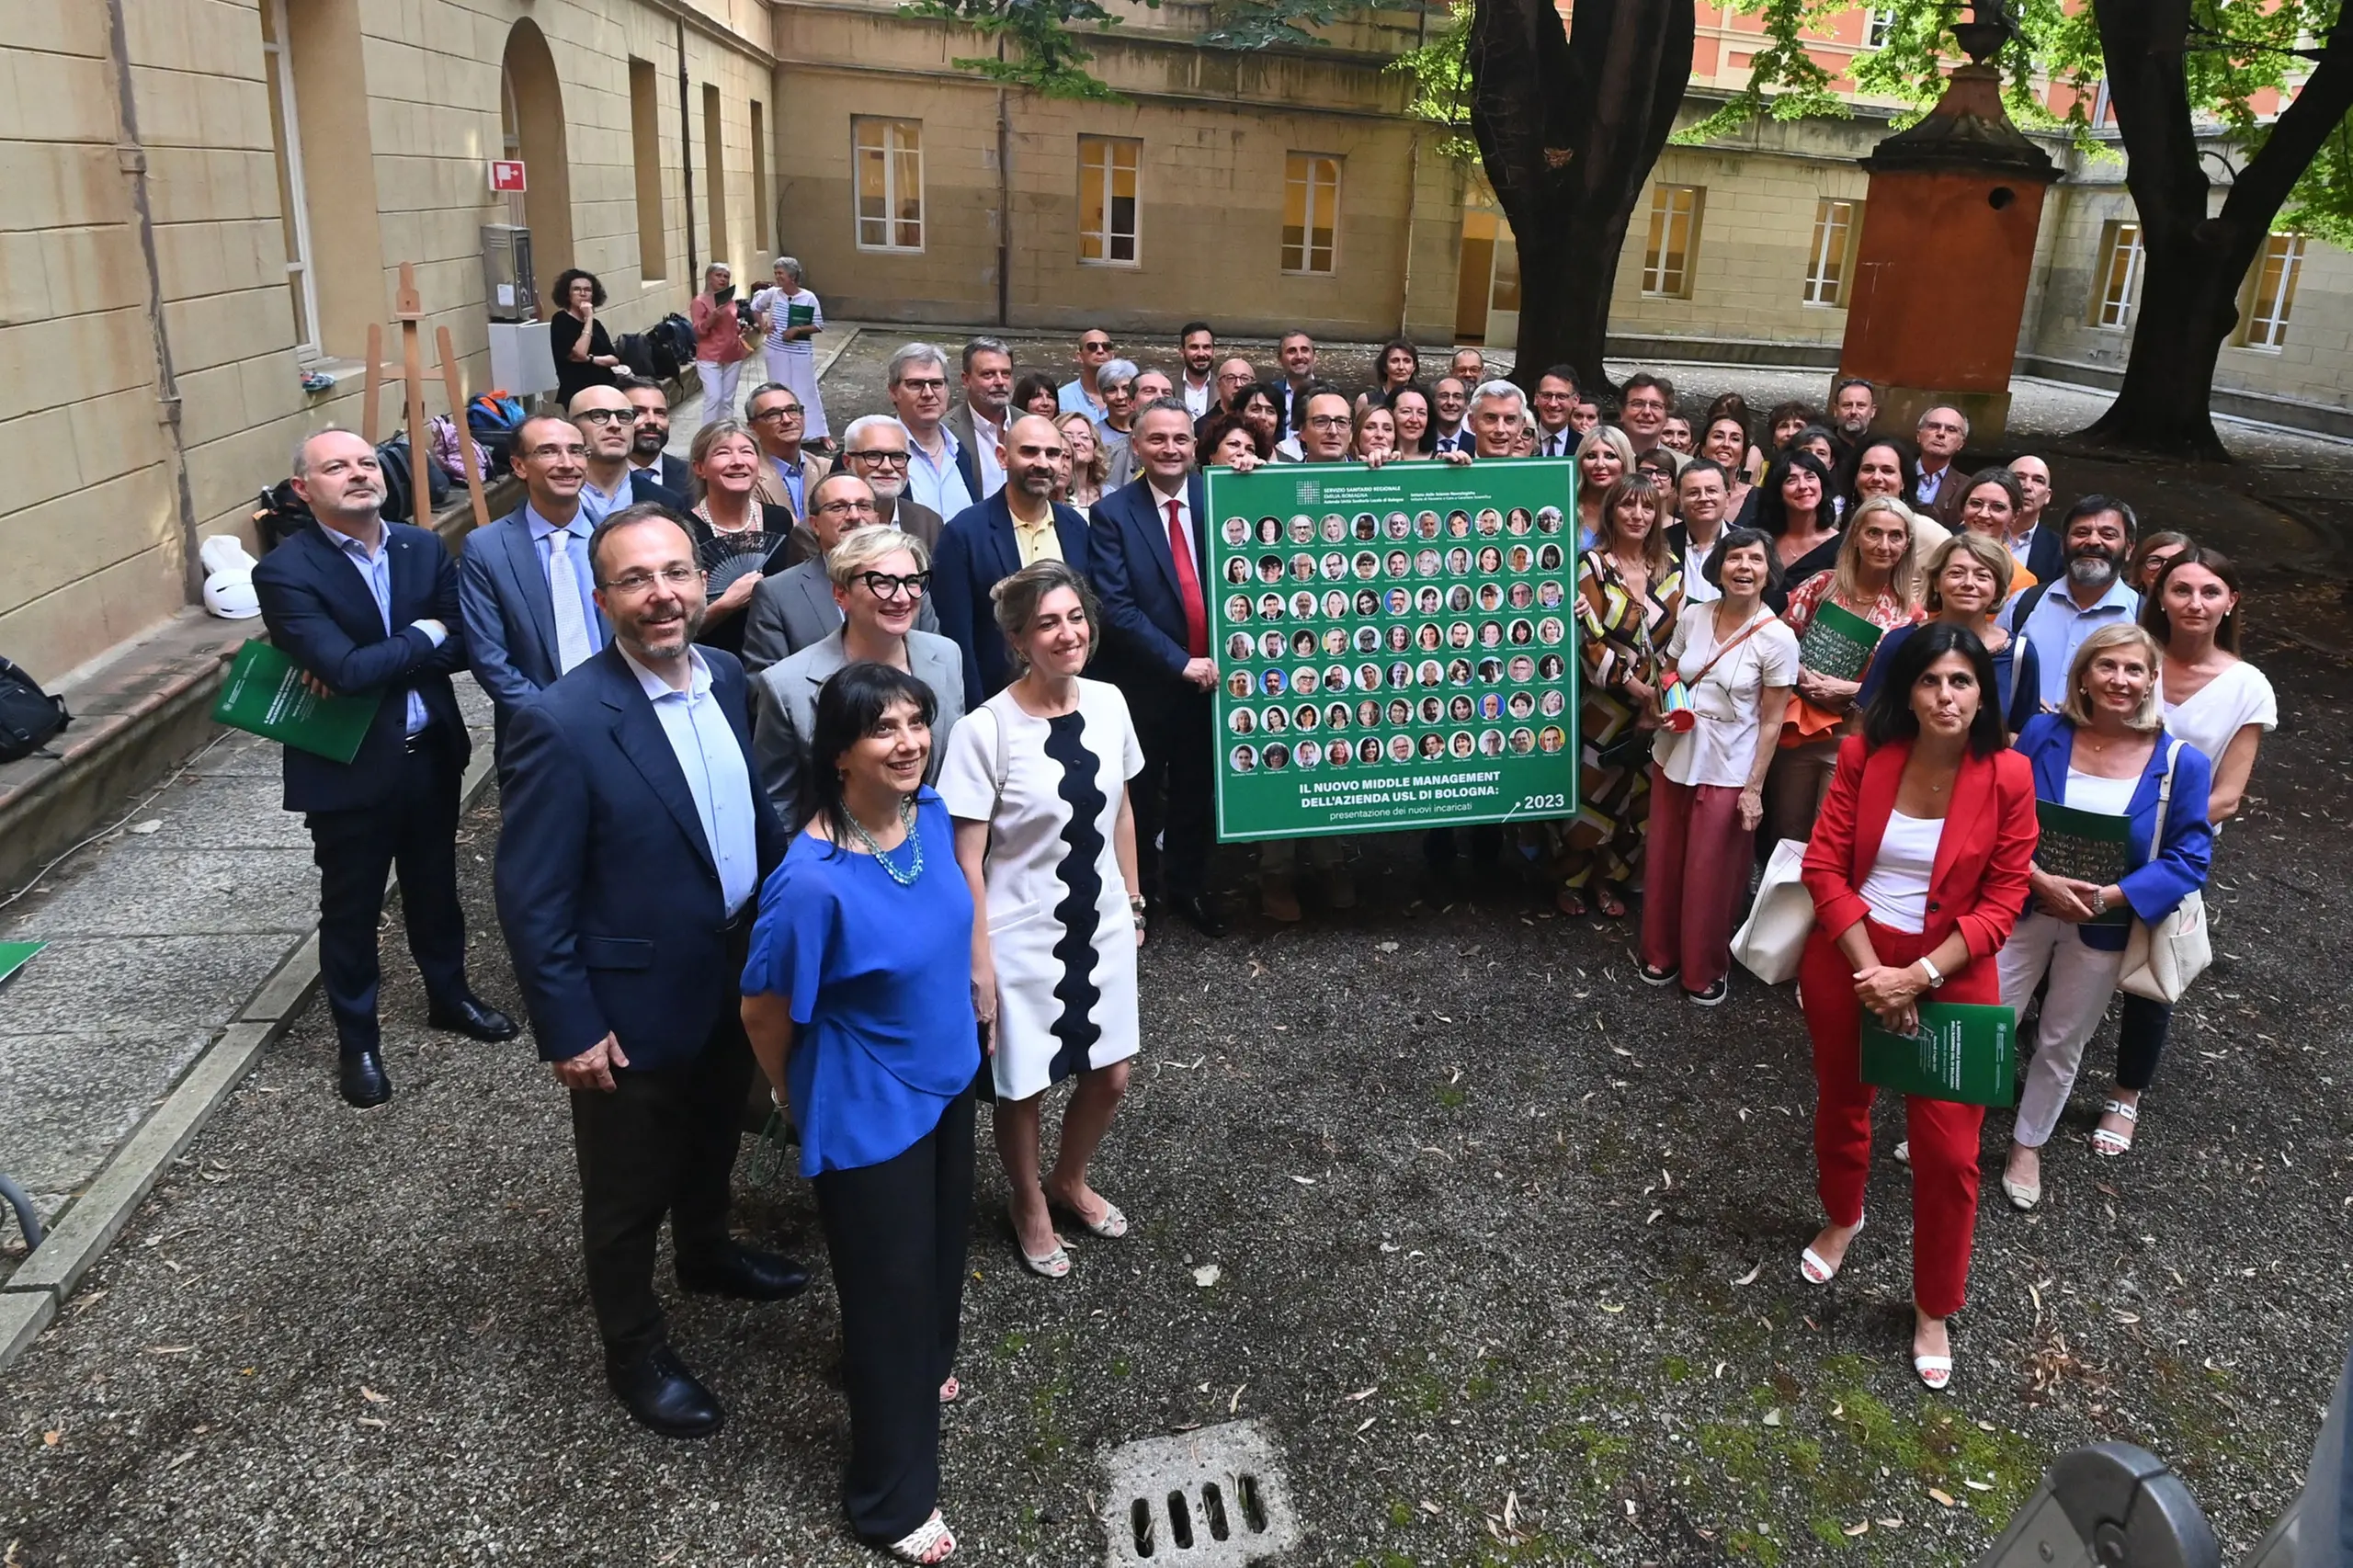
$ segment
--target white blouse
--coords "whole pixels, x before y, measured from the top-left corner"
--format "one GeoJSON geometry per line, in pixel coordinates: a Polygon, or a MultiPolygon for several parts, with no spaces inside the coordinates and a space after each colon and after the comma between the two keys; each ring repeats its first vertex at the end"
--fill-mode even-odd
{"type": "Polygon", "coordinates": [[[1921,819],[1891,811],[1873,867],[1859,891],[1878,924],[1893,930],[1917,934],[1925,929],[1926,906],[1945,819],[1921,819]]]}

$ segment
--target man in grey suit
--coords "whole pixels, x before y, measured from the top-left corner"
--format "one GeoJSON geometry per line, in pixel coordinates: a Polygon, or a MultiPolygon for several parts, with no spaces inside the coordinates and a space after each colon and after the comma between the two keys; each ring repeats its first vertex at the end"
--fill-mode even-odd
{"type": "Polygon", "coordinates": [[[936,551],[945,519],[937,512],[907,496],[911,438],[904,424],[890,415],[872,415],[853,421],[845,433],[841,471],[855,474],[868,482],[880,521],[917,537],[928,550],[936,551]]]}
{"type": "MultiPolygon", "coordinates": [[[[826,572],[825,560],[848,531],[878,526],[876,503],[870,486],[852,473],[836,472],[824,477],[810,493],[809,524],[821,552],[760,582],[747,608],[741,658],[750,673],[756,674],[839,631],[844,618],[826,572]]],[[[915,628],[936,633],[939,622],[927,597],[918,598],[915,628]]]]}
{"type": "Polygon", "coordinates": [[[962,716],[963,683],[961,653],[952,640],[916,629],[918,609],[926,604],[930,556],[919,540],[895,530],[870,527],[850,530],[833,548],[824,564],[840,623],[824,638],[751,677],[755,764],[761,786],[788,824],[798,824],[800,790],[813,760],[807,754],[818,696],[826,680],[847,664],[870,661],[906,670],[933,692],[938,704],[926,781],[935,783],[949,731],[962,716]]]}
{"type": "Polygon", "coordinates": [[[610,626],[597,605],[585,550],[595,524],[580,502],[587,461],[586,441],[576,426],[560,415],[528,418],[517,433],[512,466],[528,489],[524,506],[464,540],[460,573],[460,603],[469,662],[477,680],[494,702],[494,737],[501,756],[511,715],[569,670],[604,648],[610,626]]]}
{"type": "Polygon", "coordinates": [[[1010,351],[1002,340],[986,335],[973,338],[963,347],[961,392],[944,421],[965,450],[972,453],[981,488],[974,500],[983,500],[1001,488],[1006,476],[996,455],[1007,419],[1014,378],[1010,351]]]}

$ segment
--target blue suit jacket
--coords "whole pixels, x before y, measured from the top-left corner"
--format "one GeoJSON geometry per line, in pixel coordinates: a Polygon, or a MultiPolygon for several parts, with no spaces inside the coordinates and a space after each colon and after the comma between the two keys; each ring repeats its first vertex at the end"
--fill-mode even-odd
{"type": "MultiPolygon", "coordinates": [[[[610,644],[516,711],[507,738],[502,781],[503,823],[494,871],[497,910],[542,1060],[570,1059],[613,1033],[634,1069],[676,1066],[696,1059],[723,1011],[737,1006],[740,968],[729,956],[722,883],[687,780],[651,703],[618,649],[610,644]]],[[[737,737],[749,772],[761,879],[782,859],[789,837],[759,786],[750,734],[745,676],[732,654],[704,647],[713,694],[737,737]]]]}
{"type": "MultiPolygon", "coordinates": [[[[1191,656],[1187,650],[1188,627],[1165,517],[1158,512],[1147,479],[1140,478],[1098,501],[1093,510],[1097,529],[1097,563],[1093,579],[1105,616],[1135,663],[1178,676],[1191,656]]],[[[1187,503],[1191,519],[1192,560],[1207,609],[1206,485],[1198,472],[1188,478],[1187,503]]]]}
{"type": "Polygon", "coordinates": [[[275,645],[340,695],[381,694],[380,706],[356,756],[348,766],[290,745],[283,753],[284,808],[307,812],[358,809],[381,804],[398,787],[403,773],[397,763],[405,746],[407,695],[413,689],[422,696],[430,723],[444,726],[461,766],[470,753],[470,740],[449,678],[467,663],[467,635],[460,609],[459,570],[438,534],[408,525],[385,523],[391,574],[391,632],[361,573],[317,524],[302,528],[261,559],[253,576],[265,624],[275,645]],[[449,632],[438,646],[413,622],[438,619],[449,632]]]}
{"type": "MultiPolygon", "coordinates": [[[[477,680],[494,701],[495,735],[502,756],[511,714],[557,680],[557,644],[549,577],[532,540],[524,507],[466,537],[460,571],[460,595],[469,660],[477,680]]],[[[596,617],[603,642],[610,642],[610,625],[600,612],[596,617]]]]}
{"type": "Polygon", "coordinates": [[[2039,521],[2029,543],[2028,558],[2024,563],[2030,574],[2040,583],[2053,583],[2065,570],[2063,542],[2057,530],[2039,521]]]}
{"type": "MultiPolygon", "coordinates": [[[[967,713],[1010,682],[1013,674],[1010,658],[995,622],[991,589],[1022,566],[1008,504],[1003,488],[945,524],[933,557],[933,592],[941,632],[957,642],[963,657],[967,713]]],[[[1070,506],[1053,503],[1052,511],[1063,561],[1085,576],[1096,577],[1094,536],[1086,518],[1070,506]]]]}
{"type": "Polygon", "coordinates": [[[665,479],[657,480],[646,470],[632,468],[630,472],[633,502],[637,504],[654,503],[661,505],[683,517],[689,514],[692,505],[684,487],[674,487],[665,479]]]}
{"type": "MultiPolygon", "coordinates": [[[[2153,924],[2172,911],[2188,893],[2201,889],[2207,878],[2213,835],[2208,816],[2211,778],[2211,761],[2195,747],[2162,733],[2129,803],[2131,869],[2118,883],[2136,917],[2153,924]],[[2153,846],[2159,789],[2175,752],[2172,792],[2166,808],[2164,844],[2153,846]]],[[[2063,803],[2075,730],[2063,715],[2042,714],[2028,722],[2015,746],[2031,764],[2038,800],[2063,803]]],[[[2081,928],[2086,947],[2121,951],[2128,934],[2122,927],[2089,926],[2081,928]]]]}

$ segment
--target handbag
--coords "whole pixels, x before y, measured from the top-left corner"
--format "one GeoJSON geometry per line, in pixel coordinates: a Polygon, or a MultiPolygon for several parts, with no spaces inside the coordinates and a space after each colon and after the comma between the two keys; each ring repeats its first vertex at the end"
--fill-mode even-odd
{"type": "Polygon", "coordinates": [[[1813,897],[1801,880],[1807,841],[1783,839],[1777,844],[1769,858],[1751,910],[1731,942],[1732,957],[1745,968],[1768,984],[1777,984],[1794,977],[1816,919],[1813,897]]]}
{"type": "MultiPolygon", "coordinates": [[[[2128,994],[2167,1005],[2177,1003],[2211,961],[2211,951],[2201,889],[2192,891],[2154,926],[2135,918],[2131,925],[2120,985],[2128,994]]],[[[2162,781],[2152,838],[2152,855],[2162,851],[2166,815],[2181,744],[2177,740],[2162,781]]]]}

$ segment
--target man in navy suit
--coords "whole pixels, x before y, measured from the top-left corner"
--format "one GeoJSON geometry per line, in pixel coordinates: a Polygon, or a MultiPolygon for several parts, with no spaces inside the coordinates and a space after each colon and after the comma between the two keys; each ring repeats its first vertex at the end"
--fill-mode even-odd
{"type": "Polygon", "coordinates": [[[999,581],[1040,559],[1058,559],[1091,578],[1095,574],[1093,534],[1085,517],[1073,508],[1051,501],[1063,453],[1063,438],[1053,421],[1035,415],[1019,417],[1006,427],[999,454],[1006,483],[995,494],[959,514],[943,528],[933,559],[933,591],[941,631],[957,642],[963,654],[968,713],[1013,679],[1011,661],[996,622],[991,591],[999,581]]]}
{"type": "Polygon", "coordinates": [[[659,382],[642,378],[616,376],[616,383],[639,414],[632,430],[631,461],[632,472],[643,472],[667,490],[680,495],[691,494],[692,474],[684,460],[666,450],[671,430],[666,392],[659,382]]]}
{"type": "Polygon", "coordinates": [[[492,1042],[515,1037],[516,1025],[472,996],[465,972],[465,931],[455,881],[459,792],[471,744],[449,677],[466,663],[456,567],[436,533],[381,519],[385,484],[373,449],[357,434],[329,429],[298,447],[290,482],[320,526],[293,533],[256,566],[253,582],[270,638],[320,694],[379,698],[370,726],[349,764],[289,745],[283,755],[284,808],[305,812],[321,876],[320,967],[341,1047],[340,1090],[347,1102],[365,1109],[391,1097],[380,1048],[378,930],[388,871],[397,865],[410,949],[426,984],[429,1025],[492,1042]]]}
{"type": "Polygon", "coordinates": [[[1142,476],[1096,503],[1096,585],[1105,615],[1123,650],[1120,676],[1145,756],[1144,772],[1131,784],[1142,878],[1146,887],[1209,936],[1222,935],[1225,924],[1205,887],[1211,836],[1212,692],[1219,676],[1209,648],[1205,485],[1192,468],[1193,425],[1179,399],[1158,399],[1138,414],[1131,429],[1142,476]]]}
{"type": "MultiPolygon", "coordinates": [[[[670,487],[655,469],[640,467],[631,462],[639,411],[618,386],[585,387],[573,397],[565,412],[585,444],[585,472],[577,493],[580,506],[590,527],[623,506],[642,502],[658,502],[683,515],[691,507],[686,491],[670,487]]],[[[520,458],[524,446],[518,429],[515,458],[520,458]]]]}
{"type": "Polygon", "coordinates": [[[745,675],[732,654],[694,642],[705,608],[704,577],[687,530],[658,506],[616,512],[594,531],[588,553],[612,640],[515,714],[508,739],[495,881],[497,906],[540,1054],[571,1096],[587,1280],[613,1390],[641,1423],[675,1438],[708,1436],[724,1421],[719,1402],[669,1348],[652,1278],[659,1228],[668,1215],[681,1288],[751,1300],[784,1300],[806,1287],[804,1268],[735,1243],[727,1227],[731,1176],[754,1064],[740,1017],[739,982],[763,879],[784,857],[789,836],[754,778],[745,675]]]}
{"type": "MultiPolygon", "coordinates": [[[[468,653],[476,679],[494,701],[496,744],[502,756],[513,712],[608,643],[610,631],[597,606],[585,548],[597,521],[583,507],[586,437],[570,420],[545,415],[528,419],[518,430],[511,462],[527,487],[526,502],[517,510],[464,540],[459,595],[468,653]]],[[[613,388],[591,388],[577,395],[621,399],[613,388]]]]}

